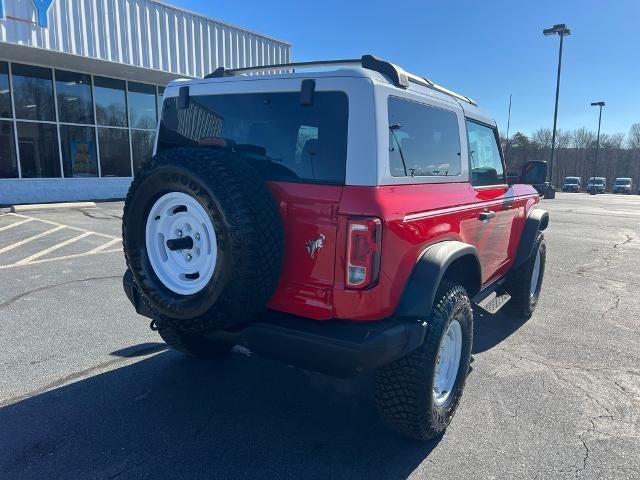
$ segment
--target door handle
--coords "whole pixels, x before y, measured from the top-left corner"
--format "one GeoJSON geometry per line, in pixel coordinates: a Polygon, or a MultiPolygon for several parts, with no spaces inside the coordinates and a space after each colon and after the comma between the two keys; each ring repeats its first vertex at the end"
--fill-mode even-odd
{"type": "Polygon", "coordinates": [[[479,220],[483,221],[487,221],[495,217],[495,212],[487,209],[485,209],[479,216],[479,220]]]}

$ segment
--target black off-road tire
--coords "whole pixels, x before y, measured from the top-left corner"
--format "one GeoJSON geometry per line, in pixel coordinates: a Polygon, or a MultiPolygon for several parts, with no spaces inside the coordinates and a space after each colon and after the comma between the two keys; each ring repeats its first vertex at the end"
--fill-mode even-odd
{"type": "Polygon", "coordinates": [[[230,352],[234,345],[231,343],[216,339],[208,338],[202,335],[188,333],[179,331],[167,324],[158,325],[158,333],[167,345],[175,350],[192,357],[207,359],[218,358],[230,352]]]}
{"type": "Polygon", "coordinates": [[[531,257],[521,265],[512,271],[506,284],[506,288],[511,297],[505,308],[509,313],[520,318],[529,319],[536,308],[540,294],[544,275],[546,260],[546,243],[542,232],[538,232],[534,244],[531,257]],[[540,271],[535,292],[532,296],[531,291],[532,276],[538,251],[540,252],[540,271]]]}
{"type": "Polygon", "coordinates": [[[443,283],[438,290],[430,317],[426,320],[428,325],[424,343],[416,350],[407,356],[395,361],[376,372],[375,387],[376,406],[383,421],[388,427],[406,436],[420,440],[428,440],[442,433],[452,420],[461,398],[469,368],[473,339],[473,311],[467,292],[462,286],[443,283]],[[455,382],[447,400],[441,406],[435,403],[433,392],[435,369],[441,341],[453,319],[459,320],[462,332],[462,346],[460,362],[455,382]]]}
{"type": "Polygon", "coordinates": [[[228,328],[252,321],[258,316],[277,287],[282,265],[284,235],[278,208],[264,181],[241,156],[228,149],[200,148],[179,148],[162,151],[143,167],[134,178],[125,201],[122,232],[125,258],[138,290],[159,325],[166,324],[182,332],[200,334],[228,328]],[[169,289],[160,281],[151,264],[146,249],[146,220],[150,210],[156,200],[167,192],[183,192],[195,199],[206,211],[215,229],[218,255],[215,268],[210,281],[199,291],[191,295],[180,295],[169,289]]]}

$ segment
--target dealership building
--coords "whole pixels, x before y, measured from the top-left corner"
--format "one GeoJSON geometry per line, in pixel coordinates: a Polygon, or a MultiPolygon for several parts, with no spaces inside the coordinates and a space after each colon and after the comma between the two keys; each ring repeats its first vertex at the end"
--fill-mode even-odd
{"type": "Polygon", "coordinates": [[[151,155],[164,86],[174,78],[201,78],[219,66],[233,68],[290,62],[291,47],[288,43],[154,0],[0,0],[0,205],[78,200],[123,198],[138,166],[151,155]]]}

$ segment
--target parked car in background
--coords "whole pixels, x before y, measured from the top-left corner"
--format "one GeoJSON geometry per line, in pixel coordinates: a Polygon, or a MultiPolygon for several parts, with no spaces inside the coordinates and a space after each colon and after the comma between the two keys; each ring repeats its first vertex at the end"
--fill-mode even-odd
{"type": "Polygon", "coordinates": [[[612,193],[616,194],[618,193],[627,194],[631,194],[632,190],[632,179],[627,177],[617,177],[612,188],[612,193]]]}
{"type": "Polygon", "coordinates": [[[605,193],[606,187],[606,179],[603,177],[590,177],[588,182],[587,191],[590,193],[605,193]]]}
{"type": "Polygon", "coordinates": [[[581,189],[581,178],[574,176],[565,177],[562,190],[565,192],[579,192],[581,189]]]}

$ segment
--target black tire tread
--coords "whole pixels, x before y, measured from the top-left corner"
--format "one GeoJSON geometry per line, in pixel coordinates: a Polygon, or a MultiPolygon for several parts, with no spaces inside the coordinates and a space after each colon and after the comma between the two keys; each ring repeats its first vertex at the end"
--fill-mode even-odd
{"type": "Polygon", "coordinates": [[[453,417],[469,370],[464,372],[456,392],[458,396],[443,416],[430,407],[431,387],[439,345],[448,318],[462,310],[473,319],[472,307],[467,292],[462,286],[443,283],[439,288],[431,315],[428,321],[428,328],[423,345],[410,354],[376,371],[375,399],[379,413],[384,423],[390,428],[404,435],[415,439],[426,440],[434,437],[442,433],[453,417]]]}
{"type": "Polygon", "coordinates": [[[158,324],[168,323],[186,332],[204,333],[231,327],[256,317],[273,293],[280,276],[283,253],[284,235],[280,217],[273,197],[260,176],[238,155],[228,149],[188,148],[177,148],[162,152],[143,165],[132,182],[124,206],[122,235],[128,269],[133,269],[126,247],[130,205],[136,192],[150,174],[165,166],[181,168],[218,192],[217,198],[225,212],[225,219],[229,223],[234,263],[230,270],[230,277],[224,292],[214,307],[204,314],[194,318],[177,321],[159,312],[138,282],[138,288],[144,301],[153,313],[158,324]]]}
{"type": "MultiPolygon", "coordinates": [[[[530,282],[533,268],[535,261],[535,252],[540,248],[546,264],[546,243],[542,232],[538,232],[535,241],[533,250],[534,254],[525,262],[510,273],[506,288],[511,298],[504,308],[511,314],[518,317],[527,319],[531,317],[536,307],[540,292],[532,302],[530,295],[530,282]]],[[[544,276],[544,263],[539,275],[544,276]]]]}

